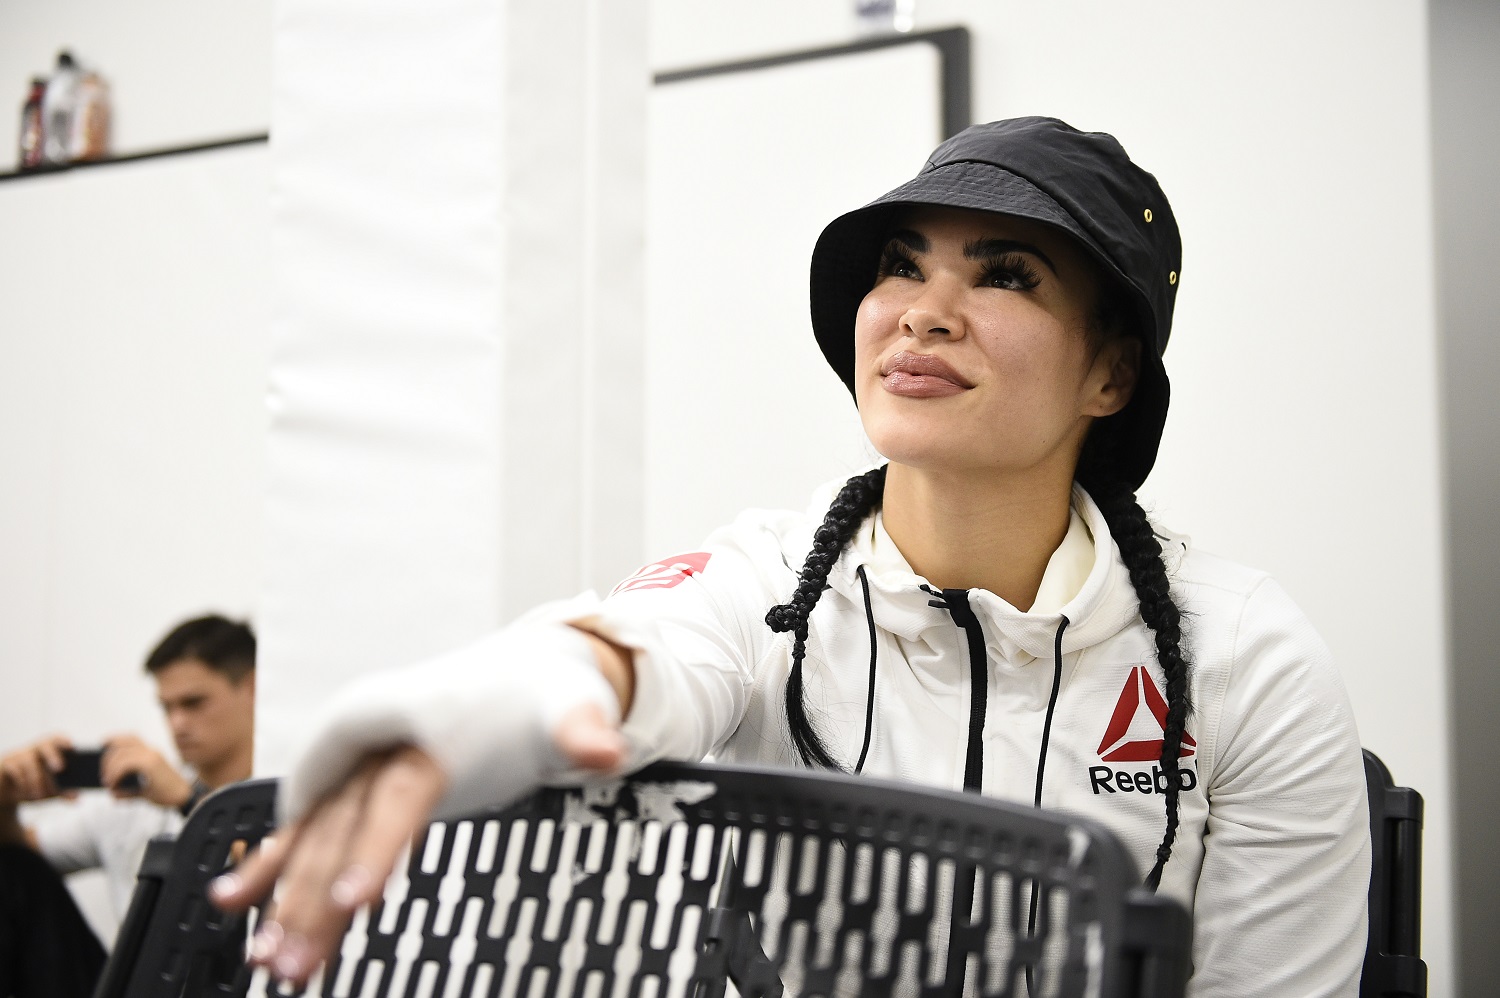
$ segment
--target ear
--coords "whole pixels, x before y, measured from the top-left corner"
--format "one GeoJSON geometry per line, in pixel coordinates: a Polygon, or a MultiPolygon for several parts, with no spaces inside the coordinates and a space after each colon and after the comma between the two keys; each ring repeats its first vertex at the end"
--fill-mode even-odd
{"type": "Polygon", "coordinates": [[[1134,337],[1122,336],[1114,339],[1103,345],[1094,359],[1087,381],[1084,414],[1098,418],[1109,416],[1123,409],[1131,399],[1138,380],[1142,342],[1134,337]]]}

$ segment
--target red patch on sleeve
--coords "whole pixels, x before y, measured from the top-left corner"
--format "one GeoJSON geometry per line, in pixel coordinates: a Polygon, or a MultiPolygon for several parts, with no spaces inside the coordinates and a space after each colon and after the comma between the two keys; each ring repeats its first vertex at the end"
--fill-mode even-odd
{"type": "Polygon", "coordinates": [[[614,595],[634,590],[665,589],[675,587],[692,576],[704,571],[710,558],[710,552],[694,552],[673,556],[645,566],[616,586],[609,595],[614,595]]]}

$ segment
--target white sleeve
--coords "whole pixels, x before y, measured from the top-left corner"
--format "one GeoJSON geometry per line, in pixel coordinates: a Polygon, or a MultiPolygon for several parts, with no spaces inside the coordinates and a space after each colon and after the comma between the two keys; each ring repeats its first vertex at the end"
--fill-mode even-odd
{"type": "Polygon", "coordinates": [[[1240,622],[1233,668],[1221,708],[1218,754],[1206,788],[1209,801],[1204,858],[1195,901],[1195,973],[1188,992],[1195,998],[1272,995],[1282,998],[1355,998],[1367,940],[1367,910],[1371,852],[1361,747],[1346,692],[1325,645],[1280,586],[1266,579],[1248,599],[1240,622]]]}
{"type": "Polygon", "coordinates": [[[314,725],[281,794],[283,818],[292,819],[339,784],[365,754],[403,743],[416,743],[436,758],[450,778],[450,790],[436,810],[440,818],[486,805],[508,803],[541,784],[578,780],[551,742],[558,718],[578,704],[593,703],[617,719],[618,700],[599,670],[580,627],[636,651],[634,705],[621,727],[629,748],[628,768],[664,757],[699,759],[733,730],[744,713],[757,637],[740,618],[754,608],[761,617],[770,606],[753,563],[728,540],[679,560],[649,567],[602,602],[591,594],[538,608],[507,628],[460,649],[416,665],[363,677],[337,694],[314,725]]]}
{"type": "Polygon", "coordinates": [[[85,792],[77,801],[50,801],[26,809],[31,812],[23,816],[24,823],[35,833],[39,850],[52,866],[63,874],[97,868],[104,864],[96,831],[96,822],[91,819],[102,791],[85,792]]]}
{"type": "Polygon", "coordinates": [[[703,551],[661,559],[620,584],[608,598],[546,608],[550,619],[563,619],[634,651],[635,691],[632,707],[621,728],[631,748],[631,769],[661,758],[695,761],[716,750],[737,728],[748,705],[754,666],[779,637],[763,622],[768,609],[790,596],[797,577],[781,555],[779,538],[749,515],[708,538],[703,551]]]}

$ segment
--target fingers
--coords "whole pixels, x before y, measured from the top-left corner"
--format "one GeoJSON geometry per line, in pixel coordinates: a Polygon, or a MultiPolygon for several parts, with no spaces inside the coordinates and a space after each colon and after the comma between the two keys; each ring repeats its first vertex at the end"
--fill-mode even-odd
{"type": "Polygon", "coordinates": [[[70,739],[63,735],[53,735],[36,744],[35,749],[48,770],[52,773],[60,772],[64,767],[65,762],[63,752],[73,747],[70,739]]]}
{"type": "Polygon", "coordinates": [[[177,807],[183,805],[192,796],[192,785],[160,751],[133,735],[118,735],[108,739],[101,761],[101,782],[118,797],[143,797],[162,806],[177,807]],[[139,779],[139,786],[125,788],[119,785],[134,773],[139,779]]]}
{"type": "Polygon", "coordinates": [[[274,911],[269,911],[251,946],[251,962],[269,967],[275,977],[300,985],[335,951],[355,909],[379,899],[385,883],[414,832],[425,826],[431,811],[446,789],[446,778],[432,758],[411,746],[371,758],[336,794],[321,803],[268,849],[262,848],[236,871],[217,880],[212,889],[213,901],[227,910],[240,911],[267,895],[279,878],[280,888],[274,911]]]}
{"type": "Polygon", "coordinates": [[[558,723],[553,735],[555,745],[573,766],[601,772],[611,772],[624,763],[626,752],[625,740],[618,730],[611,724],[602,710],[596,704],[583,704],[566,713],[558,723]]]}
{"type": "Polygon", "coordinates": [[[331,886],[331,899],[341,910],[352,913],[359,906],[377,900],[398,859],[409,842],[426,824],[432,811],[446,790],[447,780],[439,765],[422,750],[409,746],[392,754],[372,787],[368,801],[369,818],[350,848],[346,866],[331,886]]]}
{"type": "Polygon", "coordinates": [[[277,835],[265,837],[255,851],[233,871],[215,879],[210,886],[211,899],[221,909],[231,912],[242,912],[269,895],[284,866],[287,853],[299,837],[302,825],[298,823],[278,831],[277,835]]]}
{"type": "Polygon", "coordinates": [[[117,743],[110,743],[103,752],[100,764],[100,781],[105,787],[114,789],[116,785],[127,773],[137,771],[140,767],[134,751],[117,743]]]}
{"type": "Polygon", "coordinates": [[[268,966],[277,978],[300,985],[307,980],[319,964],[332,953],[349,921],[348,913],[332,903],[332,884],[345,869],[349,843],[359,831],[373,774],[367,769],[309,816],[293,848],[288,849],[275,909],[251,946],[252,961],[268,966]]]}
{"type": "Polygon", "coordinates": [[[48,743],[40,743],[10,754],[0,761],[0,773],[9,785],[7,797],[17,802],[38,800],[54,796],[58,793],[52,774],[62,769],[62,757],[55,749],[47,751],[52,746],[48,743]],[[55,766],[47,760],[55,759],[55,766]]]}
{"type": "Polygon", "coordinates": [[[31,782],[28,778],[27,768],[22,755],[12,755],[0,760],[0,779],[4,780],[7,800],[23,801],[33,799],[31,791],[31,782]]]}

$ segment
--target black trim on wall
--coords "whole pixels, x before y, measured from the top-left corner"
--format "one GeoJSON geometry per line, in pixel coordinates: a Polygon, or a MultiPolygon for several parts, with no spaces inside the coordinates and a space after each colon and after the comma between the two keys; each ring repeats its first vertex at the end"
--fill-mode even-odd
{"type": "MultiPolygon", "coordinates": [[[[765,69],[803,62],[845,56],[907,44],[930,44],[938,50],[940,61],[940,86],[943,138],[950,137],[972,123],[971,101],[970,34],[964,26],[943,29],[872,37],[851,43],[658,73],[653,76],[653,84],[664,85],[721,75],[765,69]]],[[[195,153],[266,142],[268,134],[255,134],[239,137],[122,155],[99,160],[0,173],[1,182],[164,157],[195,153]]]]}
{"type": "Polygon", "coordinates": [[[44,176],[84,169],[91,169],[115,164],[229,148],[244,145],[268,142],[268,135],[263,133],[208,142],[121,155],[93,161],[85,161],[61,165],[49,165],[30,170],[0,173],[0,182],[39,176],[44,176]]]}
{"type": "Polygon", "coordinates": [[[940,59],[943,138],[951,137],[972,123],[971,97],[970,34],[966,27],[954,27],[927,31],[877,36],[847,44],[803,50],[782,54],[657,73],[653,79],[658,86],[713,76],[772,68],[802,62],[850,55],[907,44],[931,44],[938,50],[940,59]]]}

